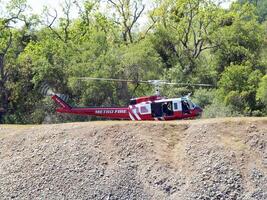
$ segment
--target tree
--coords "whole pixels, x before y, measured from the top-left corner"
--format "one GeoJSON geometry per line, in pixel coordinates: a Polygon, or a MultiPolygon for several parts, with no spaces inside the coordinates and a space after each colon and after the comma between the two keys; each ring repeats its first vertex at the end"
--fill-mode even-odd
{"type": "Polygon", "coordinates": [[[162,20],[159,20],[159,27],[156,31],[157,40],[163,45],[159,53],[163,56],[163,61],[168,54],[175,55],[179,64],[181,67],[184,74],[189,75],[194,71],[197,65],[197,60],[204,51],[211,50],[217,48],[218,44],[213,40],[216,35],[216,31],[220,28],[221,17],[224,13],[224,11],[210,1],[190,0],[183,0],[181,1],[175,1],[174,4],[164,2],[159,9],[166,10],[161,12],[155,12],[155,15],[159,15],[163,13],[167,13],[162,20]],[[165,37],[166,33],[168,37],[165,37]]]}
{"type": "MultiPolygon", "coordinates": [[[[149,39],[144,39],[138,43],[129,45],[121,48],[121,57],[120,68],[123,72],[126,78],[137,82],[140,80],[150,80],[159,79],[163,74],[162,64],[161,59],[155,49],[153,49],[153,45],[149,39]]],[[[136,95],[138,93],[132,94],[135,87],[139,87],[139,95],[146,95],[149,93],[145,93],[144,90],[150,90],[145,86],[137,84],[132,85],[131,91],[131,95],[136,95]]],[[[127,96],[123,98],[129,98],[132,96],[127,96]]]]}
{"type": "Polygon", "coordinates": [[[257,109],[256,93],[261,76],[262,78],[262,73],[258,70],[254,70],[250,64],[242,65],[230,65],[222,74],[221,78],[219,82],[219,91],[220,97],[226,105],[233,106],[234,110],[242,114],[247,114],[251,115],[253,110],[257,109]]]}
{"type": "Polygon", "coordinates": [[[253,4],[256,8],[256,12],[259,17],[258,20],[260,23],[264,22],[267,18],[267,1],[265,0],[239,0],[237,1],[241,4],[245,4],[248,3],[253,4]]]}
{"type": "Polygon", "coordinates": [[[9,86],[8,88],[8,83],[10,76],[12,67],[16,64],[16,60],[30,38],[28,38],[26,29],[29,29],[31,25],[31,21],[24,14],[27,7],[25,0],[11,0],[6,7],[6,16],[1,16],[0,23],[0,56],[0,100],[1,98],[0,105],[0,124],[3,120],[3,115],[7,113],[9,108],[10,99],[11,93],[9,86]],[[19,21],[24,23],[24,29],[17,31],[13,25],[19,21]]]}
{"type": "Polygon", "coordinates": [[[123,40],[126,44],[128,43],[132,43],[135,41],[133,33],[133,31],[145,8],[145,6],[146,5],[142,4],[142,1],[134,0],[108,0],[108,2],[112,5],[115,10],[115,15],[114,13],[115,20],[114,22],[120,26],[122,34],[123,40]]]}
{"type": "Polygon", "coordinates": [[[242,65],[243,63],[250,62],[254,66],[260,66],[259,62],[260,58],[260,52],[264,43],[264,34],[262,26],[257,22],[257,18],[254,12],[254,7],[248,4],[242,5],[237,4],[233,4],[229,11],[228,16],[224,19],[224,23],[228,23],[231,25],[224,26],[218,36],[218,40],[220,41],[220,47],[216,53],[218,57],[217,69],[220,73],[224,71],[224,68],[232,64],[242,65]]]}
{"type": "Polygon", "coordinates": [[[267,75],[266,75],[264,76],[263,76],[260,83],[259,84],[259,88],[257,90],[257,99],[263,102],[266,107],[267,105],[267,75]]]}
{"type": "Polygon", "coordinates": [[[149,16],[151,21],[147,28],[140,28],[139,23],[148,9],[141,0],[108,0],[106,5],[101,1],[90,0],[80,1],[65,0],[62,8],[63,16],[59,17],[56,10],[47,9],[40,21],[37,16],[30,17],[25,14],[27,7],[24,0],[11,0],[5,12],[0,15],[0,28],[0,121],[11,123],[41,123],[45,121],[55,122],[80,120],[83,118],[69,117],[63,117],[55,113],[53,102],[48,98],[43,98],[37,88],[45,81],[58,92],[70,95],[69,103],[80,106],[104,106],[127,105],[130,97],[152,94],[152,88],[142,84],[138,85],[138,80],[161,79],[178,82],[197,83],[211,83],[216,87],[211,90],[206,90],[189,87],[163,87],[162,93],[167,96],[184,95],[192,91],[197,102],[204,106],[208,116],[218,116],[218,108],[221,116],[262,114],[266,107],[266,74],[266,43],[266,22],[259,24],[253,4],[245,4],[233,3],[229,9],[223,9],[212,1],[206,0],[180,0],[173,1],[165,0],[156,2],[157,7],[150,12],[149,16]],[[127,79],[136,80],[135,84],[91,81],[83,81],[78,77],[94,77],[127,79]],[[76,19],[72,19],[70,14],[75,5],[79,9],[79,15],[76,19]],[[108,4],[110,13],[104,13],[101,8],[108,4]]]}

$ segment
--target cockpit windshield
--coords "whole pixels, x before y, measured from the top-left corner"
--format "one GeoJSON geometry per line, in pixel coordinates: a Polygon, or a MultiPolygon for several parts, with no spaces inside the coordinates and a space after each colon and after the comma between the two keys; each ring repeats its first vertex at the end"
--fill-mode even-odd
{"type": "Polygon", "coordinates": [[[187,100],[187,101],[189,105],[190,109],[194,109],[195,105],[194,104],[191,100],[187,100]]]}
{"type": "Polygon", "coordinates": [[[189,109],[194,109],[195,108],[195,104],[189,99],[185,99],[181,101],[184,102],[185,106],[186,104],[189,109]]]}

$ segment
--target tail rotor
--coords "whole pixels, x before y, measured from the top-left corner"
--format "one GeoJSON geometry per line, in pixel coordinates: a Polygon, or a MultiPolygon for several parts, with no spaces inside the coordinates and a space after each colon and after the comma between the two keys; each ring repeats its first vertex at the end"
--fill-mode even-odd
{"type": "Polygon", "coordinates": [[[41,93],[44,96],[52,96],[56,95],[57,96],[63,100],[67,102],[69,98],[69,95],[62,94],[60,93],[56,93],[54,89],[55,88],[50,87],[47,83],[42,83],[39,88],[40,95],[41,93]]]}

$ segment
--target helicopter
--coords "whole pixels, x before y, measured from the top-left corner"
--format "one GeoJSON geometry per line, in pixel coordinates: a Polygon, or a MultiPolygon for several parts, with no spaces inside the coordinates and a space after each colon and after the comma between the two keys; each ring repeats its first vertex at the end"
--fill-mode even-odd
{"type": "Polygon", "coordinates": [[[79,80],[88,81],[86,80],[105,81],[128,82],[142,84],[149,84],[155,86],[155,94],[151,96],[144,96],[130,99],[130,105],[123,107],[73,107],[66,103],[67,96],[62,94],[54,93],[47,85],[42,89],[43,93],[51,97],[59,107],[56,110],[56,112],[61,113],[73,114],[78,115],[84,115],[101,117],[111,119],[117,119],[137,121],[149,120],[152,121],[174,120],[191,118],[195,118],[201,115],[203,111],[201,107],[191,101],[190,94],[182,97],[176,98],[167,98],[160,95],[160,86],[165,85],[174,85],[210,87],[212,86],[208,84],[199,84],[177,83],[169,82],[161,80],[150,80],[144,81],[140,80],[138,81],[121,79],[103,78],[81,77],[77,79],[79,80]]]}

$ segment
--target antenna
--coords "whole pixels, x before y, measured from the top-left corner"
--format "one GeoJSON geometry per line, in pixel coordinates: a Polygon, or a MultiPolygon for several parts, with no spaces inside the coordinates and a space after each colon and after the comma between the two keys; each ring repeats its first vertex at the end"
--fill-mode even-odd
{"type": "Polygon", "coordinates": [[[160,86],[164,84],[165,84],[166,81],[162,80],[148,80],[147,82],[152,85],[153,85],[155,90],[155,94],[156,96],[160,96],[160,86]]]}

